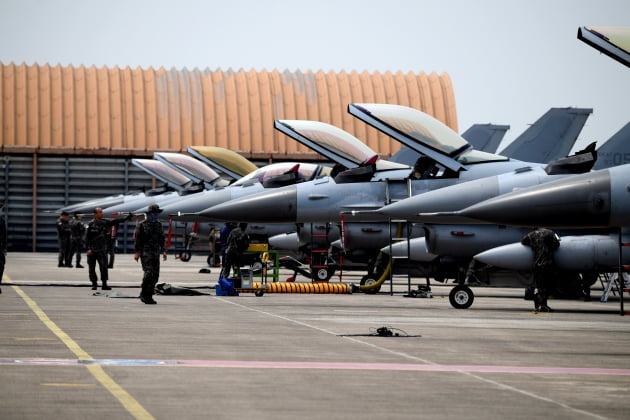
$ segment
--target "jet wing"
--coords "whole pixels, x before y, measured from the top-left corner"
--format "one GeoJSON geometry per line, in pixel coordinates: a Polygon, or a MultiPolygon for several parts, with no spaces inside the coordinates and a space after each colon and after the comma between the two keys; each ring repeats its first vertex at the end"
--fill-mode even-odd
{"type": "Polygon", "coordinates": [[[132,163],[136,166],[178,191],[183,191],[192,184],[192,180],[186,176],[159,161],[150,159],[132,159],[132,163]]]}
{"type": "Polygon", "coordinates": [[[577,38],[587,44],[630,68],[630,27],[584,27],[578,28],[577,38]]]}
{"type": "Polygon", "coordinates": [[[185,154],[164,152],[154,152],[154,158],[186,176],[196,183],[200,184],[205,183],[211,185],[221,180],[220,177],[216,171],[200,161],[185,154]]]}
{"type": "Polygon", "coordinates": [[[186,151],[203,162],[235,179],[238,179],[256,170],[257,166],[237,153],[230,150],[214,146],[190,146],[186,151]]]}

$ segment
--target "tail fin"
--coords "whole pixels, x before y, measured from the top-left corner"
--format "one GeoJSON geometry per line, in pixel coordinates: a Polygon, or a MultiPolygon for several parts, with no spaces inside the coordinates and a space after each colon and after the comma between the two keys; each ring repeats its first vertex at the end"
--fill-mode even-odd
{"type": "Polygon", "coordinates": [[[549,110],[516,139],[499,153],[515,159],[531,162],[547,163],[551,161],[568,155],[584,125],[586,120],[593,110],[585,108],[553,108],[549,110]]]}
{"type": "Polygon", "coordinates": [[[609,139],[597,150],[598,157],[593,169],[603,169],[623,164],[630,163],[630,121],[609,139]]]}
{"type": "Polygon", "coordinates": [[[462,136],[464,138],[477,150],[483,151],[491,153],[495,153],[501,141],[510,127],[509,125],[481,124],[475,124],[463,133],[462,136]]]}

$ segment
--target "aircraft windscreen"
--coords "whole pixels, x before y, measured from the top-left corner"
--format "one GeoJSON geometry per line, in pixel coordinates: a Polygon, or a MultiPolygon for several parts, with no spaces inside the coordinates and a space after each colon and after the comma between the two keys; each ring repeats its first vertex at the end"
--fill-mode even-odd
{"type": "Polygon", "coordinates": [[[378,154],[364,143],[349,133],[337,127],[328,124],[315,121],[296,120],[281,122],[301,135],[339,156],[356,163],[357,165],[378,154]]]}
{"type": "Polygon", "coordinates": [[[188,156],[176,153],[159,152],[154,154],[161,156],[165,160],[182,171],[190,174],[194,177],[207,182],[211,182],[219,177],[218,173],[206,165],[199,161],[188,156]]]}
{"type": "Polygon", "coordinates": [[[418,110],[404,106],[388,104],[355,104],[369,112],[372,117],[391,127],[405,135],[429,147],[440,151],[451,156],[455,155],[463,149],[469,146],[468,142],[448,127],[438,120],[418,110]]]}
{"type": "Polygon", "coordinates": [[[133,159],[132,163],[141,168],[165,182],[174,185],[183,186],[191,181],[189,178],[182,174],[167,166],[163,163],[159,161],[150,159],[133,159]]]}
{"type": "MultiPolygon", "coordinates": [[[[261,183],[270,178],[286,173],[292,169],[296,164],[291,162],[283,162],[265,166],[247,175],[235,182],[232,186],[248,184],[249,183],[261,183]]],[[[308,180],[312,179],[315,175],[319,165],[307,163],[300,163],[298,169],[299,179],[308,180]]]]}
{"type": "Polygon", "coordinates": [[[205,159],[208,163],[213,163],[221,168],[225,168],[234,173],[244,176],[256,170],[256,166],[240,155],[230,150],[214,146],[189,146],[188,152],[203,160],[205,159]]]}

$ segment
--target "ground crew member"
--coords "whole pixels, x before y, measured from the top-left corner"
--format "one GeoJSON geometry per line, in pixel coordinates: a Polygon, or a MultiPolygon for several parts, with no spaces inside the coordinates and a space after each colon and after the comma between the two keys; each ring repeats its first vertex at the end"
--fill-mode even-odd
{"type": "Polygon", "coordinates": [[[103,218],[103,213],[102,208],[95,208],[94,213],[94,219],[88,223],[86,237],[87,258],[89,271],[89,278],[92,284],[92,290],[96,290],[98,278],[95,271],[96,264],[98,261],[102,286],[102,290],[111,290],[111,287],[107,285],[108,279],[108,263],[107,259],[108,239],[112,227],[121,223],[129,219],[132,215],[122,218],[111,220],[103,218]]]}
{"type": "Polygon", "coordinates": [[[554,269],[554,263],[553,259],[554,251],[557,250],[560,244],[560,239],[553,231],[543,228],[539,228],[530,232],[522,238],[521,243],[532,248],[534,255],[534,264],[532,272],[534,285],[536,288],[534,299],[535,310],[542,312],[552,312],[551,308],[548,307],[547,302],[548,292],[554,269]]]}
{"type": "MultiPolygon", "coordinates": [[[[2,283],[3,274],[6,260],[7,246],[7,232],[6,228],[5,219],[0,215],[0,286],[2,283]]],[[[3,207],[3,204],[0,204],[0,211],[3,207]]],[[[0,295],[2,292],[0,287],[0,289],[0,295]]]]}
{"type": "Polygon", "coordinates": [[[107,251],[109,259],[108,262],[108,268],[113,270],[114,265],[117,235],[117,226],[115,225],[111,227],[111,229],[108,238],[108,244],[107,251]]]}
{"type": "Polygon", "coordinates": [[[75,268],[85,268],[80,264],[81,260],[81,253],[83,249],[84,244],[84,240],[86,229],[85,224],[81,221],[82,217],[81,213],[75,212],[73,220],[70,224],[71,232],[71,241],[70,262],[72,262],[73,257],[76,253],[76,261],[75,268]]]}
{"type": "Polygon", "coordinates": [[[239,274],[243,254],[249,246],[250,242],[249,236],[245,232],[247,227],[247,223],[240,223],[238,227],[232,230],[229,235],[227,241],[227,245],[225,259],[220,275],[220,278],[228,278],[231,268],[235,276],[239,274]]]}
{"type": "Polygon", "coordinates": [[[72,267],[71,262],[71,229],[69,221],[69,213],[63,211],[56,223],[59,250],[58,259],[58,267],[72,267]]]}
{"type": "Polygon", "coordinates": [[[160,253],[166,262],[167,257],[165,246],[165,237],[162,223],[157,219],[162,210],[155,204],[149,207],[146,219],[138,225],[135,240],[135,248],[134,261],[141,259],[142,268],[144,273],[142,282],[140,298],[143,303],[148,304],[154,304],[158,303],[153,299],[154,290],[159,278],[160,264],[160,253]]]}
{"type": "Polygon", "coordinates": [[[225,258],[228,240],[229,235],[236,226],[236,224],[232,222],[226,222],[220,231],[219,242],[220,246],[221,258],[221,266],[224,267],[225,265],[225,258]]]}

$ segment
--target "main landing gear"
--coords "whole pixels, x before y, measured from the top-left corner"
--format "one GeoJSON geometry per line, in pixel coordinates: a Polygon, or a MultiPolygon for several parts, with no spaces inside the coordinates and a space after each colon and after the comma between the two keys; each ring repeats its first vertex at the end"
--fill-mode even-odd
{"type": "Polygon", "coordinates": [[[450,291],[449,296],[449,300],[452,306],[457,309],[465,309],[469,308],[472,304],[474,300],[474,295],[472,291],[468,286],[462,285],[457,285],[450,291]]]}

